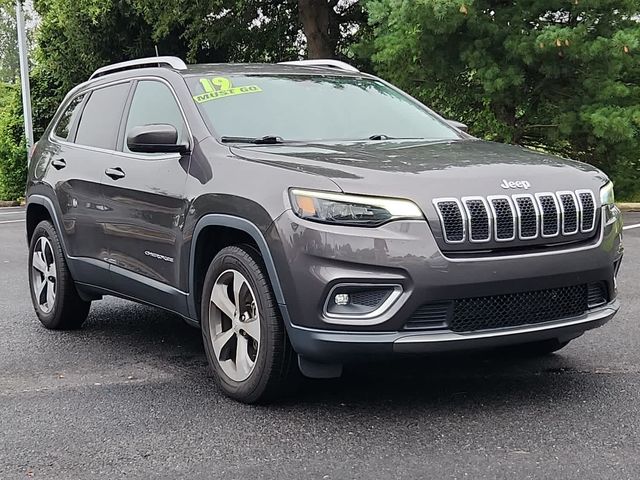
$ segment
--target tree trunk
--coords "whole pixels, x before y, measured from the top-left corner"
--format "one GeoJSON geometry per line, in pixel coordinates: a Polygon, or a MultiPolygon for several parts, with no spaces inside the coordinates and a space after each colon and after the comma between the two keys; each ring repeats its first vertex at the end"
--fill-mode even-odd
{"type": "Polygon", "coordinates": [[[334,46],[330,36],[330,18],[333,13],[333,2],[325,0],[298,0],[299,17],[307,40],[307,51],[309,59],[334,58],[335,54],[334,50],[334,46]]]}

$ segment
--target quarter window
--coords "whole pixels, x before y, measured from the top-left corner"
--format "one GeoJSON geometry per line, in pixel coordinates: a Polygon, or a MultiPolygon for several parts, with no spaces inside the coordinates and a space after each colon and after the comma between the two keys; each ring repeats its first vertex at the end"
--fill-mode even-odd
{"type": "Polygon", "coordinates": [[[74,98],[69,104],[60,118],[54,130],[54,135],[62,139],[68,140],[70,130],[74,122],[80,111],[80,107],[85,95],[83,94],[74,98]]]}
{"type": "Polygon", "coordinates": [[[130,83],[122,83],[94,90],[91,94],[81,117],[76,137],[76,143],[106,149],[115,150],[118,131],[130,83]]]}
{"type": "Polygon", "coordinates": [[[178,132],[178,144],[186,137],[186,126],[179,107],[173,94],[169,88],[164,84],[160,82],[151,80],[138,81],[126,124],[124,146],[123,148],[125,152],[129,152],[126,142],[126,138],[131,130],[135,127],[153,124],[168,124],[174,126],[178,132]]]}

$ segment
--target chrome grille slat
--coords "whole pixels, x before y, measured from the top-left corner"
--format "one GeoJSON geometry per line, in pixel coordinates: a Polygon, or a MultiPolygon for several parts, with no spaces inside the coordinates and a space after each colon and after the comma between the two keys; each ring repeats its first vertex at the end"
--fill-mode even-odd
{"type": "Polygon", "coordinates": [[[519,229],[518,233],[521,240],[528,240],[537,238],[539,234],[539,218],[540,216],[537,204],[533,195],[527,194],[517,194],[512,196],[519,221],[519,229]]]}
{"type": "Polygon", "coordinates": [[[591,232],[595,227],[595,197],[592,191],[588,190],[577,190],[576,193],[579,204],[580,216],[580,228],[583,233],[591,232]]]}
{"type": "Polygon", "coordinates": [[[537,193],[535,196],[540,210],[541,226],[541,237],[548,238],[558,236],[560,232],[560,209],[555,194],[548,192],[543,193],[537,193]]]}
{"type": "Polygon", "coordinates": [[[486,197],[479,196],[438,198],[433,201],[439,220],[445,242],[450,244],[500,242],[508,242],[517,239],[525,241],[541,238],[551,238],[592,232],[596,225],[596,198],[591,190],[544,192],[532,194],[494,195],[486,197]]]}
{"type": "Polygon", "coordinates": [[[442,198],[433,201],[439,216],[444,238],[447,243],[461,243],[465,241],[466,237],[466,219],[460,201],[456,198],[442,198]]]}
{"type": "Polygon", "coordinates": [[[576,234],[579,229],[579,215],[578,204],[576,196],[572,191],[562,191],[557,193],[557,197],[559,200],[562,222],[561,220],[563,235],[569,235],[576,234]]]}
{"type": "Polygon", "coordinates": [[[472,242],[488,242],[491,238],[491,225],[492,223],[487,202],[483,197],[463,197],[462,202],[468,219],[469,233],[469,240],[472,242]]]}
{"type": "Polygon", "coordinates": [[[501,242],[514,240],[516,233],[516,214],[510,197],[503,195],[497,195],[488,197],[489,202],[493,216],[494,230],[494,236],[495,240],[501,242]]]}

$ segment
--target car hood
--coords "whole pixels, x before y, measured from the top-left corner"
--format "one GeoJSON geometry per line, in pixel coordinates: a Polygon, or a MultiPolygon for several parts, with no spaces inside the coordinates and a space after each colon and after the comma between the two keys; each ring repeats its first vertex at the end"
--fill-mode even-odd
{"type": "Polygon", "coordinates": [[[356,142],[337,144],[291,144],[232,147],[232,153],[242,158],[279,167],[329,177],[345,193],[366,194],[410,198],[424,208],[436,197],[455,196],[490,195],[512,193],[528,193],[583,189],[591,189],[595,192],[608,179],[600,170],[587,164],[542,153],[516,146],[476,140],[457,140],[436,142],[408,142],[404,141],[356,142]],[[506,189],[500,186],[504,180],[509,182],[526,181],[531,186],[527,189],[506,189]]]}

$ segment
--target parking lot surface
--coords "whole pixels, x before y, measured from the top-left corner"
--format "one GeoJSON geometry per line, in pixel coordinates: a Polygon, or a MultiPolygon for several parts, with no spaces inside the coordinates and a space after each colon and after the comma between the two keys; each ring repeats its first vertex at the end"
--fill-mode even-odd
{"type": "MultiPolygon", "coordinates": [[[[192,478],[259,479],[497,478],[640,479],[640,228],[625,231],[625,258],[619,278],[620,313],[607,326],[588,333],[557,354],[540,359],[516,359],[494,354],[432,357],[350,367],[341,380],[304,382],[298,394],[281,404],[263,407],[241,405],[220,395],[208,373],[199,331],[162,311],[111,298],[93,304],[89,318],[80,332],[52,332],[41,327],[32,309],[28,292],[23,208],[0,209],[0,475],[0,479],[192,478]]],[[[626,225],[640,224],[640,214],[627,214],[626,225]]]]}

